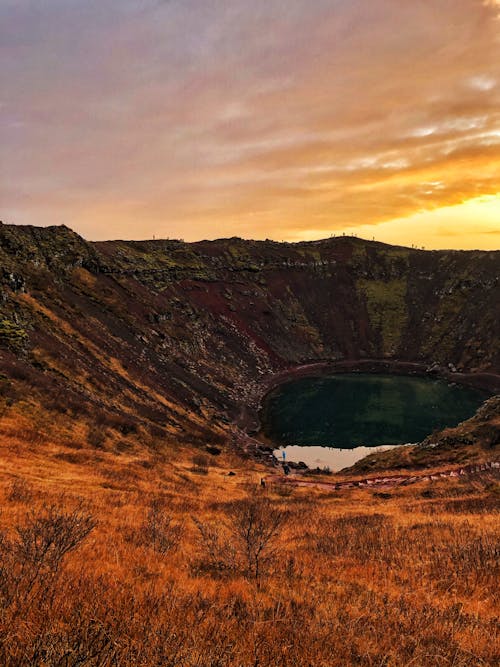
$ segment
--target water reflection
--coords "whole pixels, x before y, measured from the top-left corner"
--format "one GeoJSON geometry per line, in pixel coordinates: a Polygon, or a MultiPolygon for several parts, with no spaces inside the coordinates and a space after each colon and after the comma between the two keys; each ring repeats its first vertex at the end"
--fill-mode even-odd
{"type": "Polygon", "coordinates": [[[285,451],[285,460],[298,463],[302,461],[310,468],[328,468],[332,471],[337,471],[341,469],[352,465],[362,458],[377,451],[386,451],[395,445],[372,447],[361,446],[349,449],[341,449],[319,446],[305,446],[291,445],[274,450],[274,455],[279,461],[283,461],[282,453],[285,451]]]}
{"type": "Polygon", "coordinates": [[[302,460],[310,466],[327,465],[335,469],[351,464],[368,453],[375,451],[373,447],[421,441],[434,430],[455,425],[471,416],[486,398],[484,393],[474,389],[448,384],[444,381],[423,377],[391,375],[339,374],[323,377],[302,378],[279,386],[266,399],[261,415],[262,428],[265,435],[279,446],[287,447],[289,460],[302,460]]]}

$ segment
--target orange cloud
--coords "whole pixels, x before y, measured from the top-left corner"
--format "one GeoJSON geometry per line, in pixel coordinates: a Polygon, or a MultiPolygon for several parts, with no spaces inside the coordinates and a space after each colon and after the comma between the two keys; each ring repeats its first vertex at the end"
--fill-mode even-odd
{"type": "MultiPolygon", "coordinates": [[[[392,0],[286,0],[269,0],[263,5],[244,0],[222,3],[211,0],[156,1],[94,0],[84,3],[48,0],[42,4],[7,2],[0,7],[0,55],[2,59],[0,196],[2,220],[20,223],[43,224],[65,223],[89,238],[165,236],[191,239],[235,234],[247,237],[309,238],[347,229],[392,230],[397,241],[415,215],[428,215],[422,227],[434,241],[453,238],[457,246],[469,243],[475,216],[485,213],[484,207],[464,208],[454,233],[436,215],[436,210],[500,192],[500,46],[497,1],[467,0],[403,3],[392,0]]],[[[476,242],[486,244],[495,234],[478,233],[476,242]]]]}

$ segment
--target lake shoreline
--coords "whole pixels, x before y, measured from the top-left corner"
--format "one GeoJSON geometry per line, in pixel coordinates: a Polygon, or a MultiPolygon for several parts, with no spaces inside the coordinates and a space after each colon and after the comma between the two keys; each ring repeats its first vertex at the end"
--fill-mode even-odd
{"type": "Polygon", "coordinates": [[[265,435],[262,429],[261,414],[263,403],[269,393],[279,386],[301,378],[327,376],[333,374],[359,373],[410,376],[434,378],[483,391],[486,399],[500,392],[500,375],[495,373],[475,372],[464,373],[440,365],[387,359],[363,359],[359,360],[324,361],[312,362],[293,366],[268,376],[258,386],[250,405],[243,406],[235,425],[254,441],[256,452],[263,446],[262,461],[269,465],[269,450],[278,449],[280,445],[265,435]]]}

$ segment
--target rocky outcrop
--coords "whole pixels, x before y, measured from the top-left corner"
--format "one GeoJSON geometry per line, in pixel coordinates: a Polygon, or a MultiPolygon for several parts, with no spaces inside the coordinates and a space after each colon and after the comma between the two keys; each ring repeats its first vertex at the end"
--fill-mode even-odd
{"type": "MultiPolygon", "coordinates": [[[[498,457],[500,445],[500,395],[496,395],[485,401],[473,417],[452,428],[448,428],[430,435],[422,442],[416,445],[405,446],[371,454],[343,471],[356,474],[394,469],[416,470],[438,465],[457,464],[482,464],[498,457]]],[[[498,469],[499,464],[495,464],[494,469],[498,469]]]]}

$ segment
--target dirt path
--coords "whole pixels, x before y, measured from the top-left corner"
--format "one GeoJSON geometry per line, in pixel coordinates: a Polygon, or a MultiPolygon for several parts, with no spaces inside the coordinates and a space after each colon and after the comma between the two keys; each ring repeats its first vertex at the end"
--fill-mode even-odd
{"type": "Polygon", "coordinates": [[[347,488],[361,488],[382,487],[386,488],[409,485],[413,483],[424,481],[437,481],[444,478],[468,476],[489,471],[500,471],[500,461],[493,461],[479,464],[463,466],[450,470],[432,473],[424,472],[420,473],[389,476],[382,476],[334,482],[318,481],[303,478],[301,474],[281,475],[270,475],[265,478],[267,483],[283,483],[298,486],[312,486],[323,489],[332,490],[339,490],[347,488]]]}

